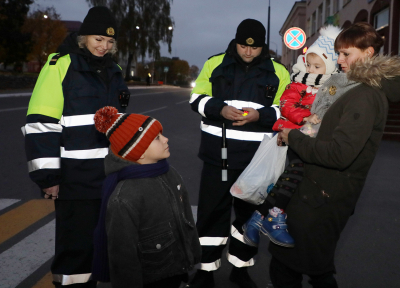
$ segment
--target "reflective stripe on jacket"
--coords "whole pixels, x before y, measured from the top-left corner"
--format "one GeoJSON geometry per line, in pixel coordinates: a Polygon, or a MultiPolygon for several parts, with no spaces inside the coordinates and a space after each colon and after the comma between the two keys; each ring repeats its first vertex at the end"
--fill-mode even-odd
{"type": "Polygon", "coordinates": [[[228,52],[210,58],[205,64],[196,81],[196,85],[192,90],[190,102],[192,109],[203,117],[201,123],[202,137],[199,156],[202,160],[214,165],[221,166],[221,138],[223,117],[219,114],[225,105],[233,106],[238,109],[249,107],[256,109],[260,115],[259,121],[239,126],[233,126],[231,121],[225,120],[227,130],[226,133],[228,145],[228,161],[229,169],[243,169],[247,166],[265,135],[272,136],[272,127],[275,121],[280,117],[279,100],[286,86],[290,81],[290,76],[284,66],[273,61],[268,57],[264,57],[261,62],[247,69],[237,62],[232,54],[228,52]]]}

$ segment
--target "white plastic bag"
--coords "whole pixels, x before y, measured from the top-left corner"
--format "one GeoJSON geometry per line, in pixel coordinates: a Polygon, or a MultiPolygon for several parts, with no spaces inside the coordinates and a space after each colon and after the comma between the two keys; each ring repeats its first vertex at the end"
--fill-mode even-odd
{"type": "Polygon", "coordinates": [[[287,146],[277,146],[277,134],[271,140],[268,136],[264,136],[264,138],[250,163],[238,178],[231,188],[230,191],[233,196],[250,203],[258,205],[263,203],[266,198],[269,191],[275,184],[281,174],[283,173],[286,160],[287,146]]]}

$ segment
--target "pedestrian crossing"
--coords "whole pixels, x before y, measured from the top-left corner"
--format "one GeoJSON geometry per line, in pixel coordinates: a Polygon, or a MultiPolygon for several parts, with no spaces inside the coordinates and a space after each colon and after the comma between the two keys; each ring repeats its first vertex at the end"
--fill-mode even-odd
{"type": "MultiPolygon", "coordinates": [[[[49,271],[44,275],[36,275],[37,280],[35,284],[21,286],[27,278],[38,271],[44,265],[54,256],[55,234],[54,205],[53,201],[42,199],[37,199],[24,201],[19,199],[0,199],[0,288],[53,288],[52,281],[52,276],[49,271]],[[19,236],[47,217],[51,217],[48,221],[22,239],[19,236]]],[[[197,217],[197,206],[192,206],[192,210],[195,220],[197,217]]]]}
{"type": "MultiPolygon", "coordinates": [[[[20,283],[53,257],[54,253],[55,223],[55,219],[51,221],[16,243],[0,254],[0,287],[5,288],[10,288],[17,287],[20,283]]],[[[18,199],[0,199],[0,246],[6,242],[12,241],[14,237],[40,220],[54,212],[54,202],[43,199],[39,199],[29,200],[25,202],[18,199]],[[13,205],[17,206],[9,211],[4,212],[7,208],[13,205]]],[[[54,287],[51,282],[51,273],[47,277],[50,281],[39,281],[34,287],[49,288],[54,287]]]]}

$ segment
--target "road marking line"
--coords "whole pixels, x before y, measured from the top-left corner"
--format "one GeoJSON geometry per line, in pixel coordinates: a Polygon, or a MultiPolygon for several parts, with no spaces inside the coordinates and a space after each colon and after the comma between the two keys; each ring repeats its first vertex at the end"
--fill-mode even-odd
{"type": "Polygon", "coordinates": [[[164,109],[168,107],[169,106],[165,106],[158,108],[142,112],[136,113],[139,114],[143,114],[156,111],[164,109]]]}
{"type": "Polygon", "coordinates": [[[189,103],[189,99],[179,102],[177,102],[176,105],[177,105],[185,103],[189,103]]]}
{"type": "Polygon", "coordinates": [[[55,244],[54,246],[55,230],[55,220],[53,220],[7,250],[0,254],[0,262],[2,266],[0,270],[0,287],[15,287],[34,272],[52,257],[54,256],[55,244]]]}
{"type": "Polygon", "coordinates": [[[17,108],[1,109],[0,108],[0,113],[3,112],[8,112],[20,110],[26,110],[29,108],[27,107],[17,107],[17,108]]]}
{"type": "Polygon", "coordinates": [[[181,91],[166,91],[164,92],[149,93],[133,94],[132,93],[131,97],[142,96],[148,95],[163,94],[170,93],[183,92],[181,91]]]}
{"type": "Polygon", "coordinates": [[[54,285],[52,283],[53,279],[52,274],[51,272],[48,272],[45,276],[36,283],[32,288],[54,288],[54,285]]]}
{"type": "Polygon", "coordinates": [[[20,199],[0,199],[0,210],[2,210],[20,201],[20,199]]]}
{"type": "Polygon", "coordinates": [[[32,95],[32,92],[21,92],[23,93],[15,92],[17,93],[4,94],[0,94],[0,98],[15,97],[24,96],[28,96],[32,95]]]}
{"type": "Polygon", "coordinates": [[[32,200],[0,216],[0,244],[22,231],[37,221],[41,219],[49,214],[54,211],[54,204],[52,200],[47,200],[43,199],[41,200],[35,199],[37,200],[32,200]]]}

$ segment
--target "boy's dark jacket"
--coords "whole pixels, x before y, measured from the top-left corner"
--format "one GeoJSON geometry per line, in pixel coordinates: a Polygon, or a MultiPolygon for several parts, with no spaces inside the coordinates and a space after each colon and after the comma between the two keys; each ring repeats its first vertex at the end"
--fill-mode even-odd
{"type": "MultiPolygon", "coordinates": [[[[172,276],[185,273],[193,268],[196,263],[200,262],[200,244],[188,197],[187,191],[180,176],[172,166],[168,172],[159,176],[151,178],[130,179],[119,182],[109,200],[106,218],[106,224],[111,281],[113,287],[141,287],[146,284],[172,276]]],[[[109,153],[105,159],[106,175],[118,171],[125,167],[134,164],[109,153]]]]}

